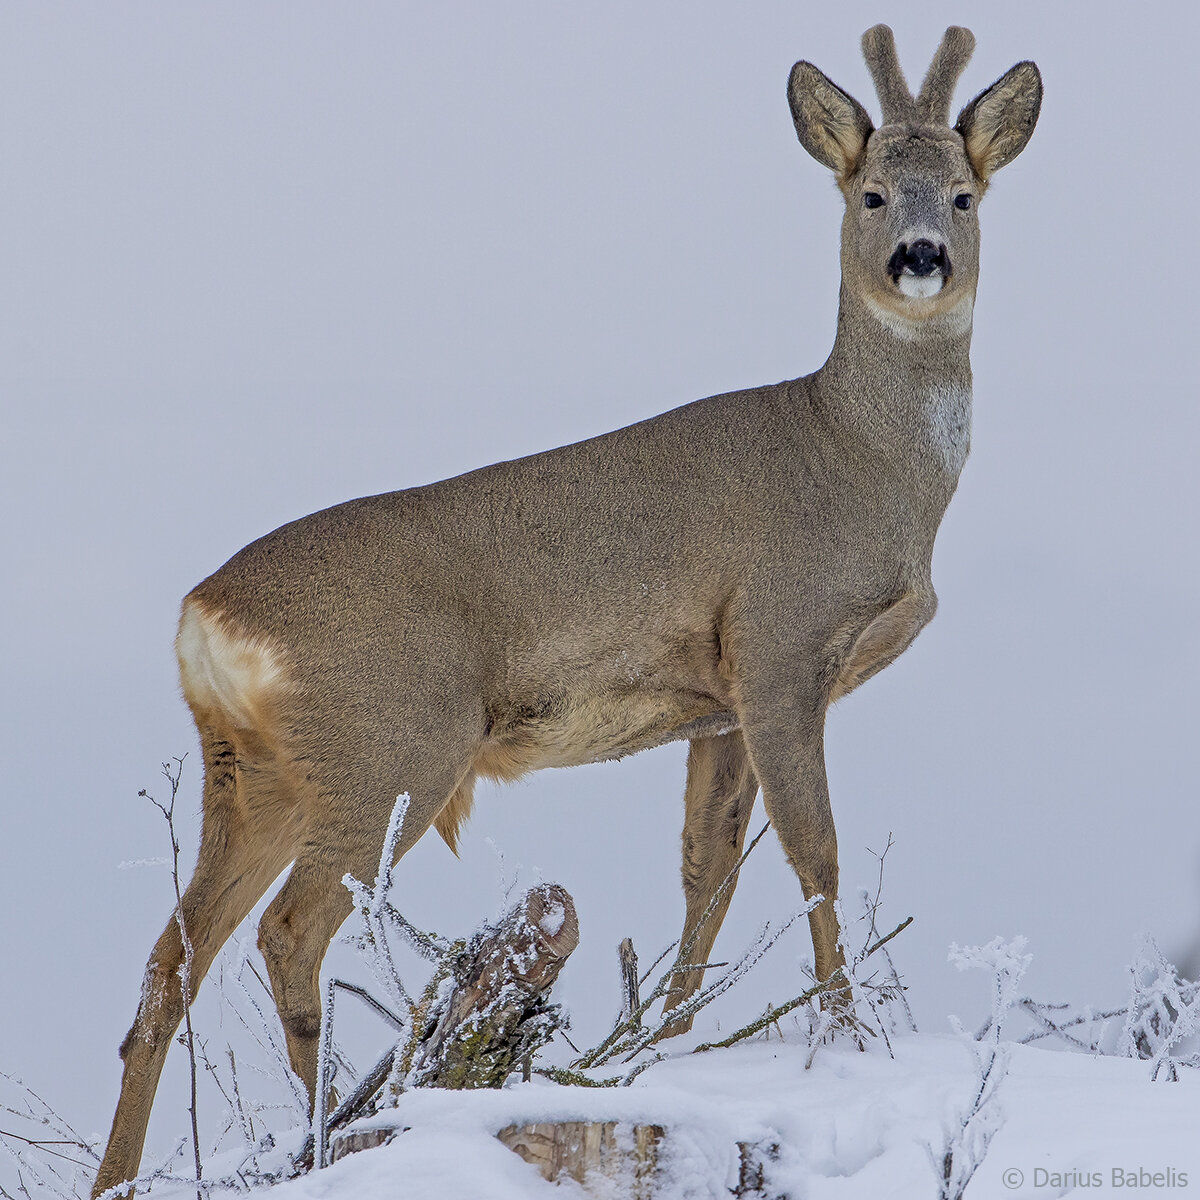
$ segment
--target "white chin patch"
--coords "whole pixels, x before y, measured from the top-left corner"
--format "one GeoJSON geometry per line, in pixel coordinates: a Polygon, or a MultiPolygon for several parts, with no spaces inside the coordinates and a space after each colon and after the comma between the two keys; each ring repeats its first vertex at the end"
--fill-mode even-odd
{"type": "Polygon", "coordinates": [[[907,274],[901,274],[898,279],[898,288],[905,297],[923,299],[930,298],[940,293],[945,281],[944,275],[936,274],[918,276],[907,274]]]}

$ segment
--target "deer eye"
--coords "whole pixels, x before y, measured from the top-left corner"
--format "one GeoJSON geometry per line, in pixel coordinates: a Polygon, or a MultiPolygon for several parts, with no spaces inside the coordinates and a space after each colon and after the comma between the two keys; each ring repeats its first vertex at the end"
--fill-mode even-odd
{"type": "Polygon", "coordinates": [[[971,207],[972,199],[971,195],[967,193],[961,193],[956,196],[954,200],[955,206],[961,210],[967,210],[971,207]]]}
{"type": "Polygon", "coordinates": [[[877,192],[869,191],[864,194],[864,204],[866,208],[871,209],[881,207],[885,202],[883,196],[877,192]]]}

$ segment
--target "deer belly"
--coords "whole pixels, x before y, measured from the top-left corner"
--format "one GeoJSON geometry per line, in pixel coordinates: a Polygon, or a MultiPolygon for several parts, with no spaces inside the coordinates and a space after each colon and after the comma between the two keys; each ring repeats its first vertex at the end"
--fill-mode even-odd
{"type": "Polygon", "coordinates": [[[717,699],[707,695],[654,690],[641,690],[630,693],[601,692],[577,696],[552,697],[532,708],[493,715],[490,732],[475,762],[476,773],[500,779],[512,779],[544,767],[566,767],[619,758],[679,739],[721,733],[737,726],[734,718],[717,699]]]}

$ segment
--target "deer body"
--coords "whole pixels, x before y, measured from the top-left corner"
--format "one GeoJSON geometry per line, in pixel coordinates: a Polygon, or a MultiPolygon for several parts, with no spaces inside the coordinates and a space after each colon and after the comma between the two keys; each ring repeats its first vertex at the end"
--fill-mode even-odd
{"type": "MultiPolygon", "coordinates": [[[[453,849],[477,776],[510,781],[532,770],[616,758],[677,739],[690,740],[684,839],[685,939],[737,859],[757,789],[807,895],[837,896],[836,842],[824,773],[823,732],[826,707],[888,664],[911,643],[937,607],[930,572],[934,538],[968,452],[971,380],[969,349],[979,241],[974,212],[955,197],[980,197],[989,174],[1026,144],[1041,96],[1034,67],[1022,63],[972,103],[952,131],[941,113],[971,47],[967,31],[949,31],[919,98],[908,95],[884,26],[864,39],[884,105],[884,125],[875,131],[862,108],[806,62],[794,67],[788,92],[801,143],[836,173],[847,198],[837,341],[826,365],[805,378],[701,400],[601,437],[410,490],[354,500],[286,525],[242,550],[185,598],[177,646],[185,695],[198,724],[205,761],[204,829],[196,872],[183,901],[198,982],[231,932],[289,861],[292,873],[260,923],[260,940],[294,1067],[313,1093],[320,1014],[318,972],[329,940],[351,909],[343,874],[370,875],[398,791],[412,797],[399,848],[402,855],[433,823],[453,849]]],[[[152,952],[137,1018],[123,1047],[123,1087],[96,1193],[135,1175],[156,1081],[183,1005],[176,973],[183,949],[173,920],[152,952]]],[[[810,913],[817,973],[825,978],[841,963],[831,903],[810,913]]],[[[697,962],[706,961],[729,895],[696,940],[697,962]]],[[[702,970],[677,979],[676,1004],[699,986],[702,970]]]]}
{"type": "Polygon", "coordinates": [[[829,389],[821,373],[789,383],[711,398],[598,438],[424,487],[350,502],[290,524],[248,547],[187,597],[179,649],[188,699],[243,722],[248,714],[227,693],[237,688],[237,667],[223,664],[192,627],[216,628],[262,655],[263,691],[297,709],[287,720],[295,735],[328,693],[330,664],[355,663],[344,688],[362,696],[364,660],[383,668],[371,737],[401,745],[415,734],[406,718],[409,693],[429,656],[476,691],[474,773],[508,780],[540,768],[615,758],[707,730],[736,728],[734,648],[739,637],[763,636],[775,653],[789,653],[799,611],[806,612],[805,634],[820,646],[826,674],[837,677],[855,635],[906,595],[932,596],[930,514],[943,511],[958,477],[950,471],[922,473],[944,457],[929,419],[917,416],[903,457],[875,454],[837,420],[837,402],[864,407],[872,398],[829,389]],[[278,558],[304,558],[309,568],[284,593],[271,583],[278,558]],[[326,618],[346,592],[362,598],[334,627],[326,618]],[[828,610],[819,633],[810,628],[821,607],[828,610]],[[650,518],[657,537],[643,536],[650,518]],[[752,619],[763,634],[742,628],[752,619]]]}

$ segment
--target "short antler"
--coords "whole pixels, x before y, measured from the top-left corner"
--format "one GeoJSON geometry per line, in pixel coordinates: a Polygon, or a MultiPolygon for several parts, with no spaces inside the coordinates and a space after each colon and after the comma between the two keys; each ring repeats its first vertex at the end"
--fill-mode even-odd
{"type": "Polygon", "coordinates": [[[975,39],[971,31],[963,27],[951,26],[947,30],[930,66],[916,101],[917,118],[931,124],[948,124],[950,107],[954,89],[974,50],[975,39]]]}
{"type": "Polygon", "coordinates": [[[893,32],[887,25],[878,24],[863,34],[862,49],[881,103],[883,124],[913,120],[931,124],[948,124],[950,105],[954,89],[974,50],[975,38],[967,28],[953,26],[947,29],[924,80],[919,96],[914,100],[899,64],[893,32]]]}
{"type": "Polygon", "coordinates": [[[905,121],[914,115],[914,101],[898,61],[893,32],[886,24],[878,24],[867,31],[862,37],[862,50],[881,104],[883,124],[905,121]]]}

